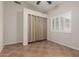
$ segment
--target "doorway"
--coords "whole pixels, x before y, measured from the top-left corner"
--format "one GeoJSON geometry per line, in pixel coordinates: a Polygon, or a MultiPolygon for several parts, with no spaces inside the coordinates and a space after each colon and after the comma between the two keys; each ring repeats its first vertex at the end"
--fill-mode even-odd
{"type": "Polygon", "coordinates": [[[28,27],[29,33],[29,37],[28,42],[35,42],[45,40],[47,39],[47,18],[42,17],[29,14],[28,15],[28,20],[29,24],[28,22],[29,26],[28,24],[29,29],[28,27]]]}
{"type": "MultiPolygon", "coordinates": [[[[42,40],[42,39],[39,39],[39,37],[42,38],[43,37],[44,38],[45,36],[44,35],[46,33],[46,37],[47,37],[47,28],[46,29],[44,28],[43,27],[45,27],[45,26],[42,27],[41,25],[44,24],[43,22],[45,22],[45,20],[42,20],[42,19],[47,19],[47,15],[41,12],[35,11],[27,8],[24,8],[24,10],[23,10],[23,45],[28,45],[28,42],[32,42],[32,40],[37,41],[37,40],[42,40]],[[42,28],[46,30],[46,32],[45,33],[43,33],[44,32],[44,30],[40,32],[39,32],[41,28],[42,28]],[[33,19],[41,19],[39,23],[39,20],[37,20],[35,21],[35,20],[33,20],[33,19]],[[32,19],[30,22],[29,19],[32,19]],[[37,26],[40,24],[40,27],[37,26]],[[36,35],[36,34],[39,34],[39,35],[36,35]],[[41,33],[43,33],[42,35],[41,33]],[[29,40],[29,38],[31,39],[29,40]],[[35,39],[38,38],[38,39],[35,39]],[[33,23],[33,25],[32,24],[33,23]],[[35,24],[37,24],[35,25],[35,24]],[[34,28],[34,27],[36,27],[34,28]],[[34,32],[34,31],[36,31],[34,32]],[[32,21],[33,20],[33,21],[32,21]],[[32,22],[32,23],[31,23],[32,22]],[[32,25],[32,26],[31,26],[32,25]],[[33,28],[32,28],[33,27],[33,28]],[[39,29],[38,29],[39,28],[39,29]],[[38,29],[38,30],[37,30],[38,29]],[[30,33],[30,34],[29,34],[30,33]],[[41,35],[40,34],[41,34],[41,35]],[[39,36],[40,35],[40,36],[39,36]]],[[[46,24],[47,24],[47,20],[46,20],[46,24]]],[[[46,27],[48,26],[46,25],[46,27]]],[[[46,40],[47,38],[45,38],[46,40]]]]}

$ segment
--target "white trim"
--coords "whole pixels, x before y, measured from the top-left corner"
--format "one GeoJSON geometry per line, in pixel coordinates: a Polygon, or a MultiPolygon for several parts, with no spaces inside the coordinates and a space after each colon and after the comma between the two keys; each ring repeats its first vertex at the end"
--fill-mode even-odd
{"type": "Polygon", "coordinates": [[[47,18],[47,15],[43,13],[36,11],[31,10],[26,8],[24,8],[23,13],[24,11],[23,18],[24,18],[23,21],[23,45],[28,45],[28,14],[31,14],[37,16],[43,17],[47,18]]]}
{"type": "Polygon", "coordinates": [[[4,46],[0,48],[0,54],[2,50],[3,50],[4,46]]]}

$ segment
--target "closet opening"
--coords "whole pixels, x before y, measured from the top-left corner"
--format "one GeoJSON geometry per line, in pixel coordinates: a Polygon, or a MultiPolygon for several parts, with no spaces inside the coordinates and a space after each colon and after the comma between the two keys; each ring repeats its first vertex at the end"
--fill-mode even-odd
{"type": "Polygon", "coordinates": [[[29,14],[28,15],[28,25],[29,29],[28,27],[29,34],[28,32],[29,36],[28,39],[28,43],[32,43],[42,41],[47,40],[47,18],[33,15],[29,14]]]}

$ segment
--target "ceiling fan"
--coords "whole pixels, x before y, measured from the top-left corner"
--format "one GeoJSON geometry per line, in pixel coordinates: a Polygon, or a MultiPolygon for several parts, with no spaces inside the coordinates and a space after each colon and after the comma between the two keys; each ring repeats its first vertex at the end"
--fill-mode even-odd
{"type": "Polygon", "coordinates": [[[20,1],[14,1],[14,3],[18,4],[22,4],[21,3],[20,1]]]}
{"type": "MultiPolygon", "coordinates": [[[[49,4],[52,4],[52,2],[50,1],[45,1],[49,4]]],[[[37,3],[35,4],[39,5],[41,1],[37,1],[37,3]]]]}

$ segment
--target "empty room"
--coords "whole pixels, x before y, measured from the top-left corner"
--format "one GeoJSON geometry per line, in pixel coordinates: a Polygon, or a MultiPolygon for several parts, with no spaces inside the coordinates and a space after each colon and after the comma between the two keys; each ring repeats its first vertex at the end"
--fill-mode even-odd
{"type": "Polygon", "coordinates": [[[79,57],[79,26],[79,1],[0,1],[0,57],[79,57]]]}

